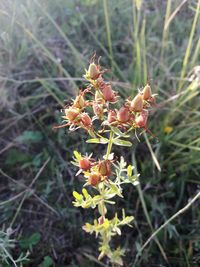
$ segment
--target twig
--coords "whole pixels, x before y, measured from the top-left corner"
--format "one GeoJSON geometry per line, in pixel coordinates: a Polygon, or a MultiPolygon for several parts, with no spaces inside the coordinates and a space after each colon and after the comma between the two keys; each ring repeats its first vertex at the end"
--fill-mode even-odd
{"type": "Polygon", "coordinates": [[[133,266],[133,267],[137,265],[136,264],[140,255],[141,255],[141,253],[147,246],[163,228],[167,225],[173,220],[181,214],[185,212],[199,197],[200,199],[200,191],[199,191],[186,206],[181,209],[167,220],[167,221],[158,228],[147,240],[138,252],[135,259],[133,266]]]}

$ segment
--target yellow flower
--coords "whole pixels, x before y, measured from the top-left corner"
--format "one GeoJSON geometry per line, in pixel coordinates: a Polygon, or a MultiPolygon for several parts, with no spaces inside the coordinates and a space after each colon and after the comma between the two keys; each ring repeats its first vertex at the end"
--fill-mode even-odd
{"type": "Polygon", "coordinates": [[[165,126],[167,127],[164,127],[164,133],[169,134],[173,131],[173,127],[169,126],[165,126]]]}

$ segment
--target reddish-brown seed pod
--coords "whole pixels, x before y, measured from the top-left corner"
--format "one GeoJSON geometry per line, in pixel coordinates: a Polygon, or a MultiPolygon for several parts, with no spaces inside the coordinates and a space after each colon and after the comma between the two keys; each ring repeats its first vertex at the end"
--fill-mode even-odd
{"type": "Polygon", "coordinates": [[[99,118],[101,118],[103,115],[103,106],[97,103],[98,102],[93,102],[93,110],[95,115],[99,118]]]}
{"type": "Polygon", "coordinates": [[[128,108],[123,106],[123,107],[120,108],[117,113],[117,120],[123,123],[127,122],[128,121],[130,117],[130,113],[128,108]]]}
{"type": "Polygon", "coordinates": [[[82,113],[81,116],[81,121],[85,127],[91,127],[92,125],[92,121],[90,117],[87,113],[82,113]]]}
{"type": "Polygon", "coordinates": [[[143,98],[141,94],[137,94],[133,100],[131,102],[130,106],[130,110],[136,112],[141,112],[143,108],[143,98]]]}
{"type": "Polygon", "coordinates": [[[88,71],[89,77],[90,79],[95,80],[99,77],[100,73],[100,72],[96,64],[94,62],[90,64],[89,67],[88,71]]]}
{"type": "Polygon", "coordinates": [[[148,111],[145,110],[144,109],[138,117],[136,117],[135,121],[138,127],[139,126],[141,128],[146,128],[147,124],[148,115],[148,111]]]}
{"type": "Polygon", "coordinates": [[[98,224],[100,225],[104,223],[104,217],[102,216],[98,218],[98,224]]]}
{"type": "Polygon", "coordinates": [[[107,101],[112,102],[116,101],[115,93],[112,89],[111,85],[106,85],[101,89],[102,95],[103,93],[103,98],[107,101]]]}
{"type": "Polygon", "coordinates": [[[90,169],[91,167],[91,163],[89,159],[87,158],[83,158],[79,160],[79,166],[82,170],[86,170],[85,171],[90,169]]]}
{"type": "Polygon", "coordinates": [[[115,120],[116,122],[116,112],[112,110],[109,110],[108,115],[107,121],[110,123],[114,122],[115,120]]]}
{"type": "Polygon", "coordinates": [[[93,186],[96,186],[101,180],[101,174],[97,172],[94,172],[90,173],[90,174],[88,178],[88,183],[93,186]]]}
{"type": "Polygon", "coordinates": [[[84,107],[85,105],[85,101],[83,96],[82,95],[78,95],[74,101],[73,106],[77,108],[81,108],[80,109],[84,107]]]}
{"type": "Polygon", "coordinates": [[[152,94],[150,85],[148,83],[144,88],[142,92],[143,94],[143,99],[147,101],[148,100],[150,99],[152,94]]]}
{"type": "Polygon", "coordinates": [[[148,101],[149,103],[155,105],[156,104],[156,100],[155,96],[151,96],[149,100],[148,101]]]}
{"type": "Polygon", "coordinates": [[[65,112],[65,116],[69,121],[73,121],[79,114],[79,110],[76,108],[71,107],[69,108],[68,108],[64,110],[65,112]]]}
{"type": "Polygon", "coordinates": [[[99,162],[98,166],[98,170],[101,175],[103,176],[107,176],[107,177],[111,175],[112,171],[111,170],[111,164],[110,160],[104,160],[100,162],[99,162]]]}

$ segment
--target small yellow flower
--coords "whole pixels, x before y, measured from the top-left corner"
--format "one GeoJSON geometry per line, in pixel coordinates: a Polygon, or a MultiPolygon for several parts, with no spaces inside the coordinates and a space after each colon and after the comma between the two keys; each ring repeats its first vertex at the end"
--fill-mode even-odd
{"type": "Polygon", "coordinates": [[[164,133],[169,134],[173,131],[173,127],[169,126],[165,126],[167,127],[164,127],[164,133]]]}

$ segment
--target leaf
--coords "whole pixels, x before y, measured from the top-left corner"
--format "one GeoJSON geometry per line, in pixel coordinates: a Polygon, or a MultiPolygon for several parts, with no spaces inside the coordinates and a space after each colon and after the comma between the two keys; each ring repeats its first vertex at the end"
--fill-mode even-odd
{"type": "Polygon", "coordinates": [[[94,139],[89,139],[85,142],[88,143],[94,143],[107,144],[109,140],[106,138],[92,138],[94,139]]]}
{"type": "Polygon", "coordinates": [[[130,165],[128,165],[127,170],[127,174],[130,178],[132,175],[132,171],[133,167],[130,165]]]}
{"type": "Polygon", "coordinates": [[[23,152],[23,153],[15,149],[10,149],[7,154],[5,162],[5,164],[9,165],[13,165],[17,163],[25,164],[26,163],[30,163],[30,165],[33,159],[32,156],[28,154],[23,152]]]}
{"type": "Polygon", "coordinates": [[[86,199],[88,199],[90,196],[85,188],[83,188],[82,191],[83,194],[86,199]]]}
{"type": "Polygon", "coordinates": [[[42,133],[39,131],[24,131],[23,134],[17,137],[16,140],[21,143],[25,144],[29,143],[27,144],[34,143],[40,143],[38,142],[42,141],[43,137],[42,133]]]}
{"type": "Polygon", "coordinates": [[[73,191],[73,195],[76,200],[81,201],[83,198],[83,196],[77,192],[75,191],[73,191]]]}
{"type": "Polygon", "coordinates": [[[79,161],[82,157],[80,153],[76,151],[72,152],[74,153],[75,158],[79,161]]]}
{"type": "Polygon", "coordinates": [[[114,139],[113,142],[115,145],[121,146],[125,146],[129,147],[133,145],[132,144],[131,142],[119,139],[114,139]]]}
{"type": "Polygon", "coordinates": [[[40,267],[51,267],[54,263],[51,257],[49,256],[45,256],[43,261],[42,262],[39,266],[40,267]]]}
{"type": "Polygon", "coordinates": [[[114,127],[111,127],[112,132],[121,137],[127,137],[127,138],[130,136],[125,133],[121,132],[118,128],[114,127]]]}
{"type": "Polygon", "coordinates": [[[22,249],[25,249],[32,248],[32,246],[36,245],[40,241],[41,237],[40,233],[33,233],[31,236],[23,238],[19,241],[19,244],[22,249]]]}

